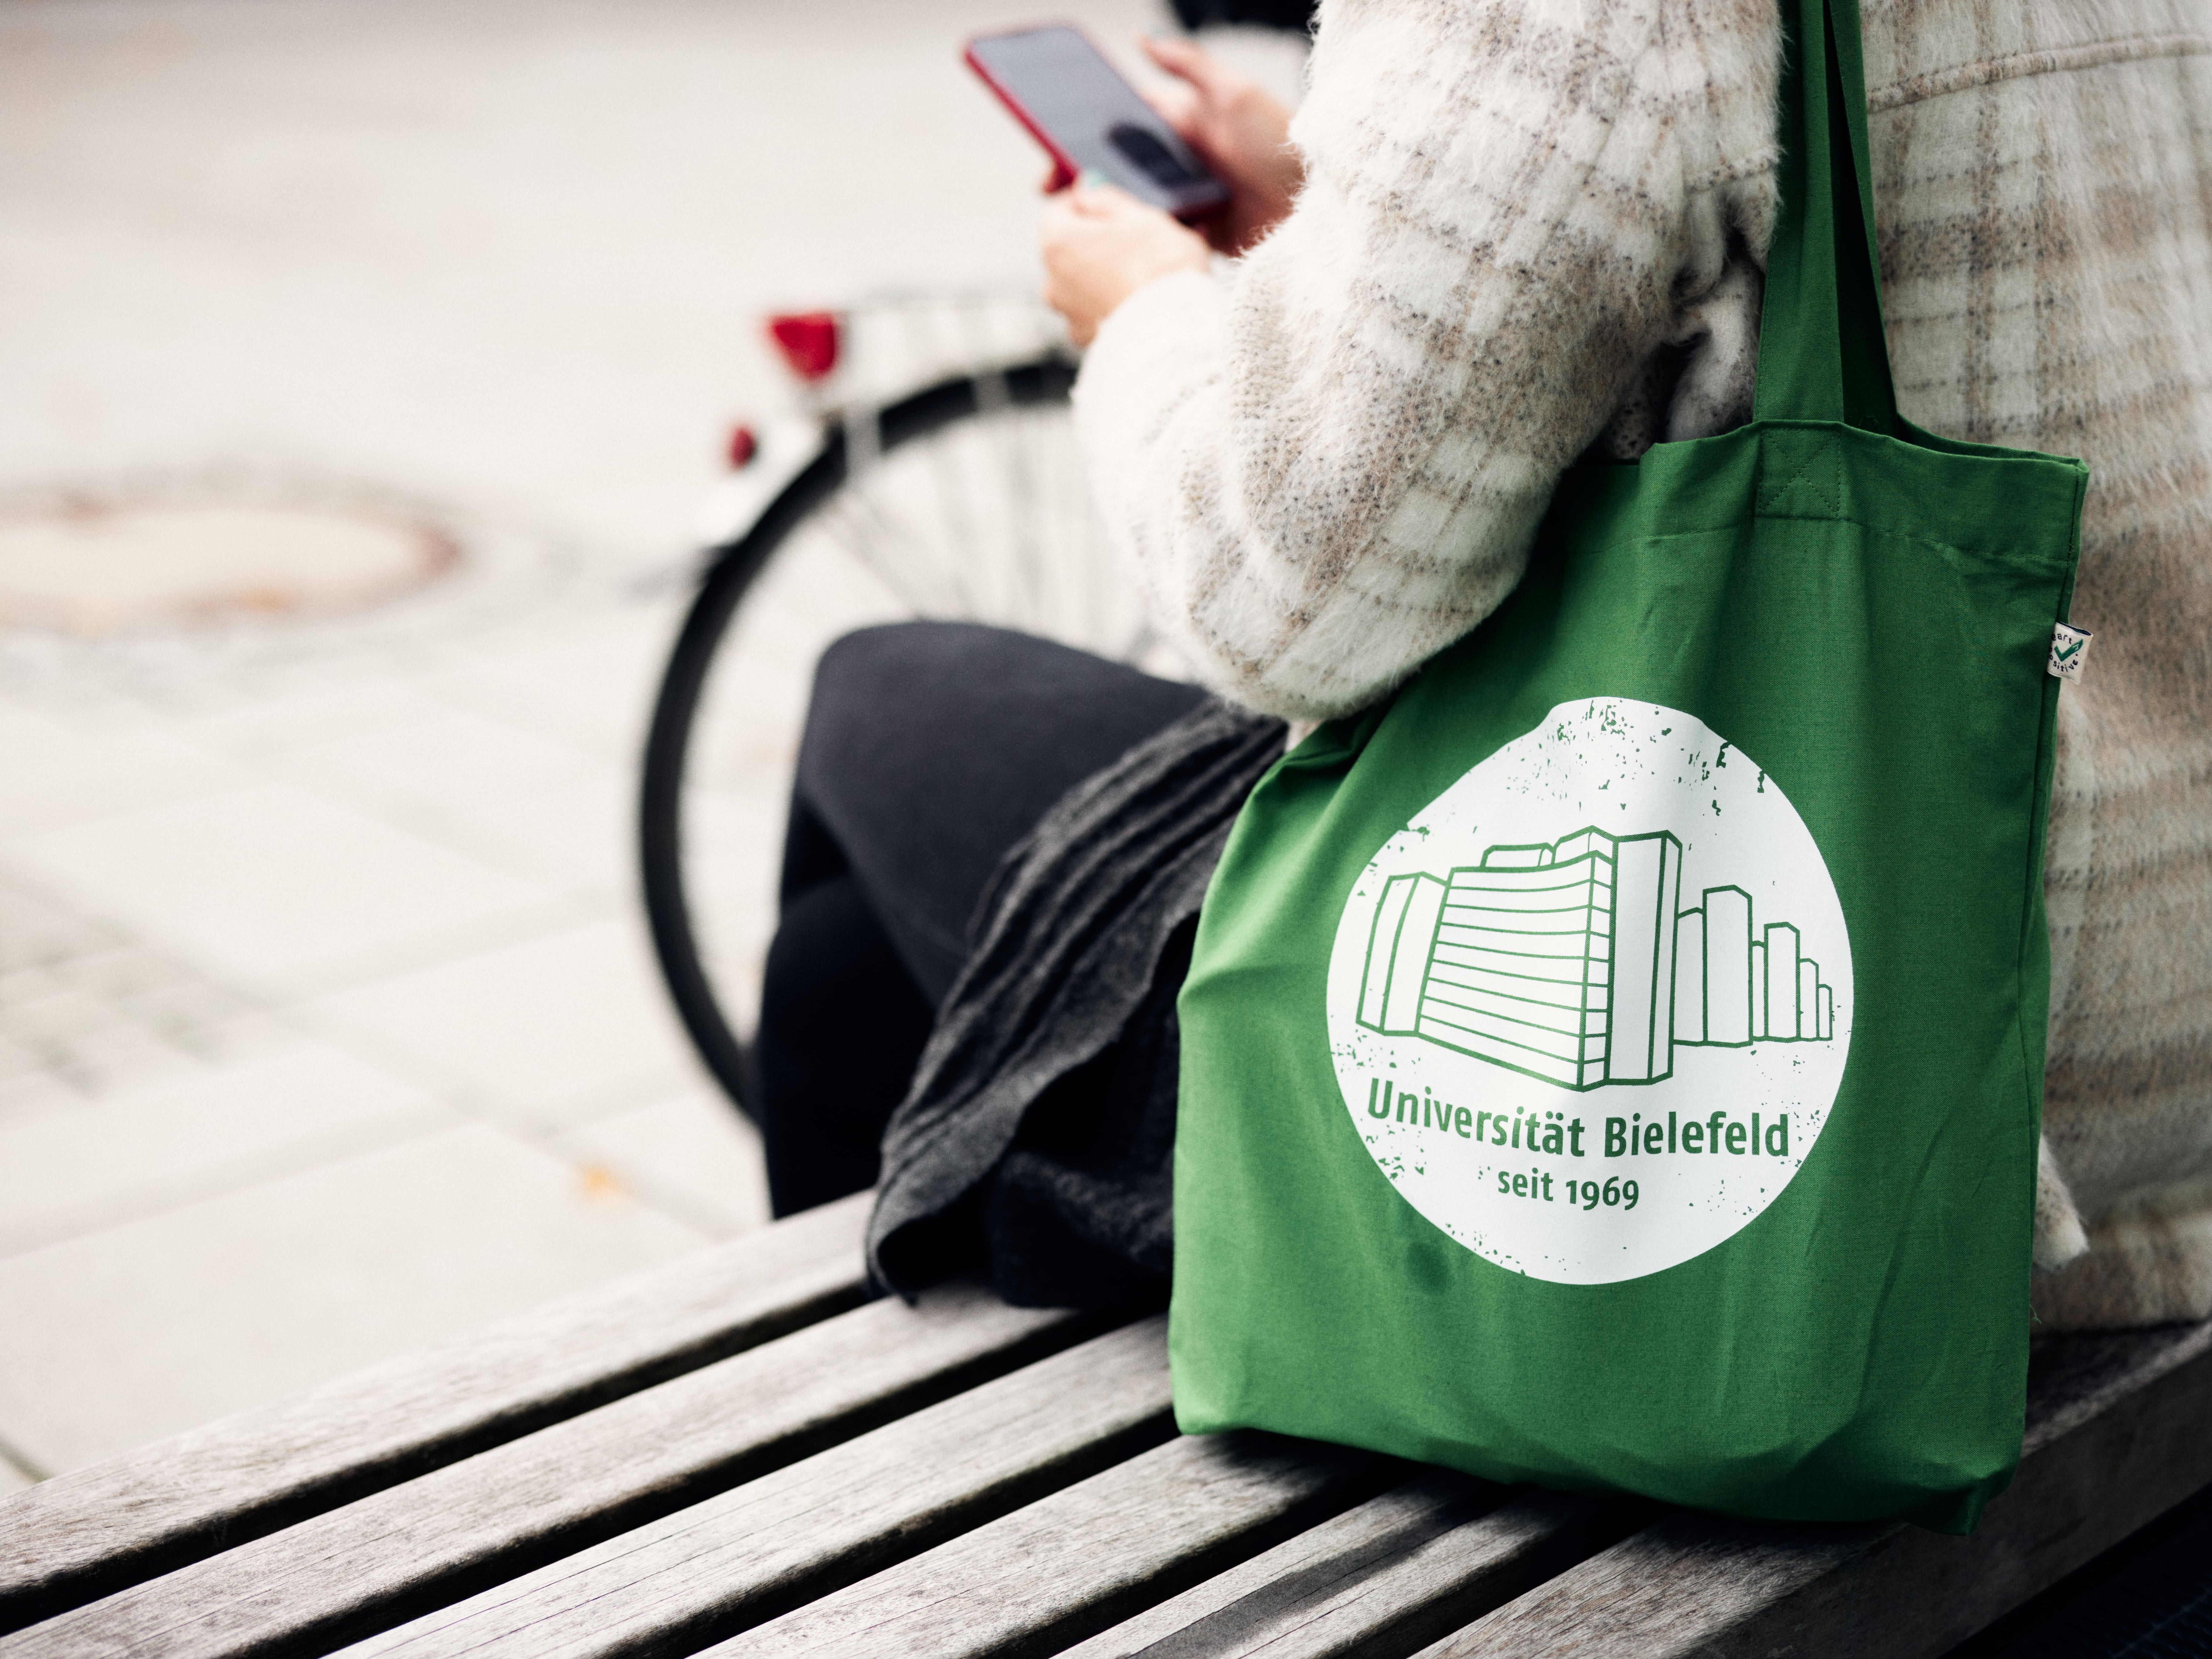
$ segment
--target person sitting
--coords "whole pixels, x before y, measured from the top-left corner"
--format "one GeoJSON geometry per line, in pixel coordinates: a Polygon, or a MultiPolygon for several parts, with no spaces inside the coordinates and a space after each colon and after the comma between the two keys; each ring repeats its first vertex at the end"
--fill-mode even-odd
{"type": "MultiPolygon", "coordinates": [[[[1087,349],[1074,405],[1099,507],[1195,684],[1178,684],[995,630],[921,623],[852,635],[824,655],[805,735],[759,1041],[769,1156],[779,1213],[866,1185],[892,1109],[902,1182],[923,1130],[953,1145],[959,1114],[926,1107],[963,1039],[944,1029],[1039,836],[1064,850],[1102,800],[1166,799],[1162,743],[1254,763],[1259,726],[1206,726],[1213,707],[1302,726],[1374,706],[1512,591],[1558,480],[1586,452],[1623,460],[1748,418],[1765,252],[1774,221],[1778,17],[1758,0],[1322,0],[1304,100],[1296,117],[1187,42],[1147,43],[1175,84],[1162,109],[1234,192],[1224,216],[1196,231],[1108,188],[1077,188],[1045,210],[1046,295],[1087,349]]],[[[1865,1],[1863,32],[1889,349],[1903,413],[1944,436],[2081,456],[2092,469],[2074,614],[2101,629],[2095,676],[2064,693],[2046,878],[2053,969],[2034,1304],[2051,1327],[2122,1325],[2212,1314],[2212,39],[2158,0],[2057,12],[1998,0],[1865,1]]],[[[1173,1067],[1172,999],[1130,992],[1086,1012],[1055,1002],[1063,1072],[1097,1063],[1149,1008],[1148,1063],[1173,1067]]],[[[878,1224],[877,1236],[975,1199],[980,1165],[878,1224]]],[[[961,1157],[1003,1161],[1023,1133],[1019,1098],[961,1157]]],[[[1165,1212],[1114,1235],[1157,1272],[1165,1212]]],[[[1173,988],[1172,930],[1156,929],[1152,969],[1173,988]]],[[[1037,1193],[1080,1186],[1064,1147],[1037,1193]]]]}

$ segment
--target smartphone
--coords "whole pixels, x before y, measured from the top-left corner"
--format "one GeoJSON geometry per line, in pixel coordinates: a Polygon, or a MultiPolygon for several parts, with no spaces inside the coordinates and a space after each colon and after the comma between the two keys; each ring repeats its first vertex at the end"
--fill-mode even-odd
{"type": "Polygon", "coordinates": [[[1049,154],[1066,183],[1095,172],[1141,199],[1183,220],[1199,219],[1226,205],[1230,193],[1079,29],[1064,24],[978,35],[967,43],[965,60],[1049,154]]]}

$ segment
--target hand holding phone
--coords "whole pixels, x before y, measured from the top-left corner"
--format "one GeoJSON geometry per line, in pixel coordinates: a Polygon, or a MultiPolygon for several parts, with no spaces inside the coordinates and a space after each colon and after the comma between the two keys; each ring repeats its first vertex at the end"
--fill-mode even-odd
{"type": "Polygon", "coordinates": [[[1066,319],[1073,343],[1087,347],[1099,326],[1129,295],[1155,279],[1178,270],[1206,271],[1211,260],[1206,239],[1194,228],[1116,189],[1078,189],[1054,195],[1041,218],[1045,301],[1066,319]]]}
{"type": "Polygon", "coordinates": [[[1064,24],[976,36],[967,44],[966,61],[1046,149],[1069,183],[1087,173],[1100,174],[1135,198],[1187,222],[1216,213],[1230,204],[1230,191],[1079,30],[1064,24]]]}
{"type": "Polygon", "coordinates": [[[1171,78],[1149,101],[1231,192],[1229,207],[1201,227],[1216,251],[1234,256],[1246,252],[1291,213],[1304,181],[1304,159],[1290,139],[1291,110],[1250,78],[1237,73],[1189,40],[1156,34],[1139,40],[1145,55],[1171,78]]]}

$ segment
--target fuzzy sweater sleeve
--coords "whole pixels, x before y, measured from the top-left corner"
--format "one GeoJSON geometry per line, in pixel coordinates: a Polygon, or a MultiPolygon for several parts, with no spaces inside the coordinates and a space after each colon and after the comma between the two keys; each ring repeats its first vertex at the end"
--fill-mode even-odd
{"type": "Polygon", "coordinates": [[[1101,507],[1142,575],[1155,617],[1200,679],[1234,702],[1297,720],[1363,708],[1492,611],[1520,578],[1539,520],[1564,469],[1638,397],[1670,343],[1686,362],[1672,436],[1687,436],[1680,411],[1744,374],[1745,266],[1762,258],[1771,220],[1776,26],[1771,0],[1323,0],[1306,101],[1291,127],[1308,180],[1290,218],[1224,274],[1165,276],[1133,294],[1101,328],[1077,386],[1077,416],[1101,507]]]}

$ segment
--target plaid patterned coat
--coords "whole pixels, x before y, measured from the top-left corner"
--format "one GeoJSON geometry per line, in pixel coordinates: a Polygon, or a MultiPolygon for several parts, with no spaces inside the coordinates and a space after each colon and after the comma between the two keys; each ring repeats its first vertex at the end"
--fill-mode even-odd
{"type": "MultiPolygon", "coordinates": [[[[1103,326],[1078,385],[1078,412],[1097,488],[1168,631],[1202,680],[1243,705],[1305,720],[1359,708],[1485,617],[1516,581],[1556,479],[1594,441],[1631,457],[1654,441],[1707,435],[1747,417],[1764,251],[1771,228],[1778,30],[1771,0],[1323,0],[1306,101],[1292,128],[1310,180],[1291,219],[1232,269],[1163,278],[1135,294],[1103,326]]],[[[1904,412],[1939,434],[2083,457],[2093,469],[2075,620],[2099,632],[2088,676],[2065,692],[2047,877],[2055,977],[2037,1249],[2037,1312],[2061,1329],[2212,1315],[2212,11],[2181,0],[1862,0],[1878,223],[1892,359],[1904,412]]]]}

